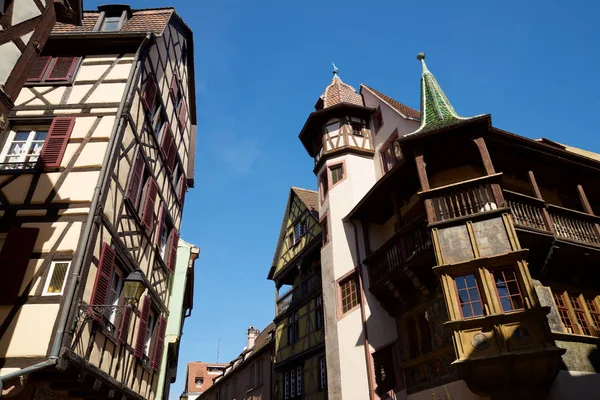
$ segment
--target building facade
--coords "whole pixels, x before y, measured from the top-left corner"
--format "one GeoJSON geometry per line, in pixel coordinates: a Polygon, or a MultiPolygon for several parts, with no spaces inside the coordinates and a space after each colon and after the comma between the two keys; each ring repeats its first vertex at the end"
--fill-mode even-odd
{"type": "Polygon", "coordinates": [[[54,26],[57,21],[66,24],[80,25],[82,18],[82,0],[71,1],[57,0],[37,2],[33,0],[13,0],[0,2],[0,23],[2,27],[2,33],[0,37],[0,90],[0,129],[4,128],[17,96],[28,77],[27,74],[43,48],[54,26]]]}
{"type": "Polygon", "coordinates": [[[217,363],[193,362],[189,362],[186,368],[186,379],[184,391],[181,397],[182,398],[190,400],[195,400],[205,391],[213,385],[213,380],[222,374],[225,369],[229,364],[217,363]]]}
{"type": "Polygon", "coordinates": [[[274,367],[275,375],[273,385],[276,399],[327,399],[327,380],[325,356],[325,337],[320,256],[320,248],[327,237],[323,236],[318,214],[320,200],[318,192],[292,187],[290,192],[271,269],[267,278],[274,281],[276,286],[276,315],[274,321],[276,326],[274,367]]]}
{"type": "Polygon", "coordinates": [[[156,399],[157,395],[170,303],[169,293],[176,261],[185,192],[192,186],[196,123],[192,32],[172,8],[132,10],[127,6],[115,5],[84,13],[81,27],[58,23],[27,77],[27,83],[18,96],[7,127],[2,133],[0,169],[0,235],[3,245],[0,251],[0,377],[4,397],[27,398],[111,398],[156,399]],[[143,293],[132,308],[124,290],[134,275],[143,283],[143,293]]]}
{"type": "Polygon", "coordinates": [[[332,399],[366,399],[389,398],[418,400],[435,398],[488,399],[571,399],[594,398],[600,386],[598,371],[599,289],[596,268],[600,238],[596,206],[599,196],[600,156],[544,139],[533,140],[494,128],[489,115],[466,118],[458,115],[424,62],[424,55],[419,55],[423,68],[420,113],[363,84],[358,92],[340,79],[336,72],[301,131],[300,139],[314,161],[319,191],[318,214],[324,240],[320,252],[328,397],[332,399]]]}
{"type": "Polygon", "coordinates": [[[179,240],[177,254],[177,260],[170,287],[169,316],[165,333],[165,346],[163,351],[163,355],[157,392],[157,399],[169,400],[170,385],[176,381],[179,356],[179,350],[185,319],[190,316],[193,308],[194,284],[194,266],[195,260],[199,257],[200,249],[182,240],[179,240]]]}
{"type": "Polygon", "coordinates": [[[248,340],[245,348],[238,357],[230,362],[219,376],[215,377],[211,386],[206,389],[200,396],[200,400],[232,400],[236,399],[257,400],[269,400],[273,398],[274,382],[273,361],[275,346],[275,324],[271,323],[261,332],[252,326],[248,327],[248,340]]]}

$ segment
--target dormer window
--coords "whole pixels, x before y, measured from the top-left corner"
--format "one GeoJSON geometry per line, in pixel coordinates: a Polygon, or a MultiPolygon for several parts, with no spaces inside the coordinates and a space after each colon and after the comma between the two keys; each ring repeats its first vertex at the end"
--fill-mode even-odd
{"type": "Polygon", "coordinates": [[[101,13],[96,28],[97,31],[106,32],[115,32],[119,31],[131,15],[131,10],[129,6],[121,5],[107,5],[98,7],[98,9],[101,13]]]}

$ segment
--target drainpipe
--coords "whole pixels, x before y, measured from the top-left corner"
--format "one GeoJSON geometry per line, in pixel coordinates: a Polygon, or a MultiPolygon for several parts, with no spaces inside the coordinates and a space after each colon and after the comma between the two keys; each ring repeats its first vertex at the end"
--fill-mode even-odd
{"type": "Polygon", "coordinates": [[[348,221],[352,224],[354,232],[354,241],[357,260],[357,267],[356,267],[359,278],[359,286],[361,297],[360,308],[365,342],[364,346],[366,366],[367,366],[368,379],[369,399],[371,400],[375,400],[375,384],[373,381],[373,366],[371,360],[370,348],[368,336],[368,330],[366,318],[366,309],[365,311],[366,298],[364,289],[363,272],[363,266],[360,255],[360,251],[358,237],[358,230],[355,221],[348,221]]]}
{"type": "Polygon", "coordinates": [[[132,88],[133,79],[139,69],[139,59],[142,51],[152,36],[152,33],[148,32],[139,47],[134,58],[133,67],[128,78],[126,89],[126,95],[122,98],[117,112],[118,124],[114,125],[111,134],[109,145],[110,150],[105,155],[100,173],[101,183],[96,184],[89,213],[86,220],[85,227],[81,241],[83,245],[81,251],[77,253],[76,257],[72,263],[71,283],[67,289],[64,305],[62,309],[52,348],[47,360],[13,372],[0,376],[0,397],[2,397],[3,384],[8,381],[48,367],[57,363],[69,314],[70,308],[72,306],[84,261],[84,257],[90,244],[91,233],[94,222],[96,211],[99,205],[103,187],[105,186],[109,176],[108,171],[109,162],[114,155],[117,148],[117,143],[116,136],[123,123],[123,112],[126,105],[126,101],[130,96],[132,88]]]}

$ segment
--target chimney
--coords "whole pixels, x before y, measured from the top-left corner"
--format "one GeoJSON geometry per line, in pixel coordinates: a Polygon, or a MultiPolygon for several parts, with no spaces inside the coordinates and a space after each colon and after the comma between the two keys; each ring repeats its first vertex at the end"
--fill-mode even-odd
{"type": "Polygon", "coordinates": [[[248,338],[247,349],[249,350],[254,347],[255,341],[259,333],[259,330],[254,328],[252,325],[250,325],[247,332],[248,334],[248,338]]]}

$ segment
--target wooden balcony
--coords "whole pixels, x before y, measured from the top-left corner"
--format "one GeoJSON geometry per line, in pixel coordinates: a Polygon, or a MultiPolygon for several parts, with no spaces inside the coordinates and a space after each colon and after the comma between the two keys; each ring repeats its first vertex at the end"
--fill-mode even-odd
{"type": "Polygon", "coordinates": [[[427,230],[427,221],[423,216],[397,232],[383,245],[368,257],[364,261],[368,268],[370,287],[372,288],[387,279],[396,271],[401,269],[409,262],[430,249],[432,245],[430,234],[427,230]]]}
{"type": "Polygon", "coordinates": [[[288,309],[293,308],[301,303],[316,292],[321,290],[321,285],[320,276],[316,275],[312,275],[280,297],[277,302],[277,316],[279,316],[286,312],[288,309]]]}
{"type": "Polygon", "coordinates": [[[600,238],[598,234],[597,225],[600,218],[587,214],[573,210],[563,208],[558,206],[548,205],[548,211],[556,236],[562,239],[584,243],[589,245],[600,246],[600,238]]]}

